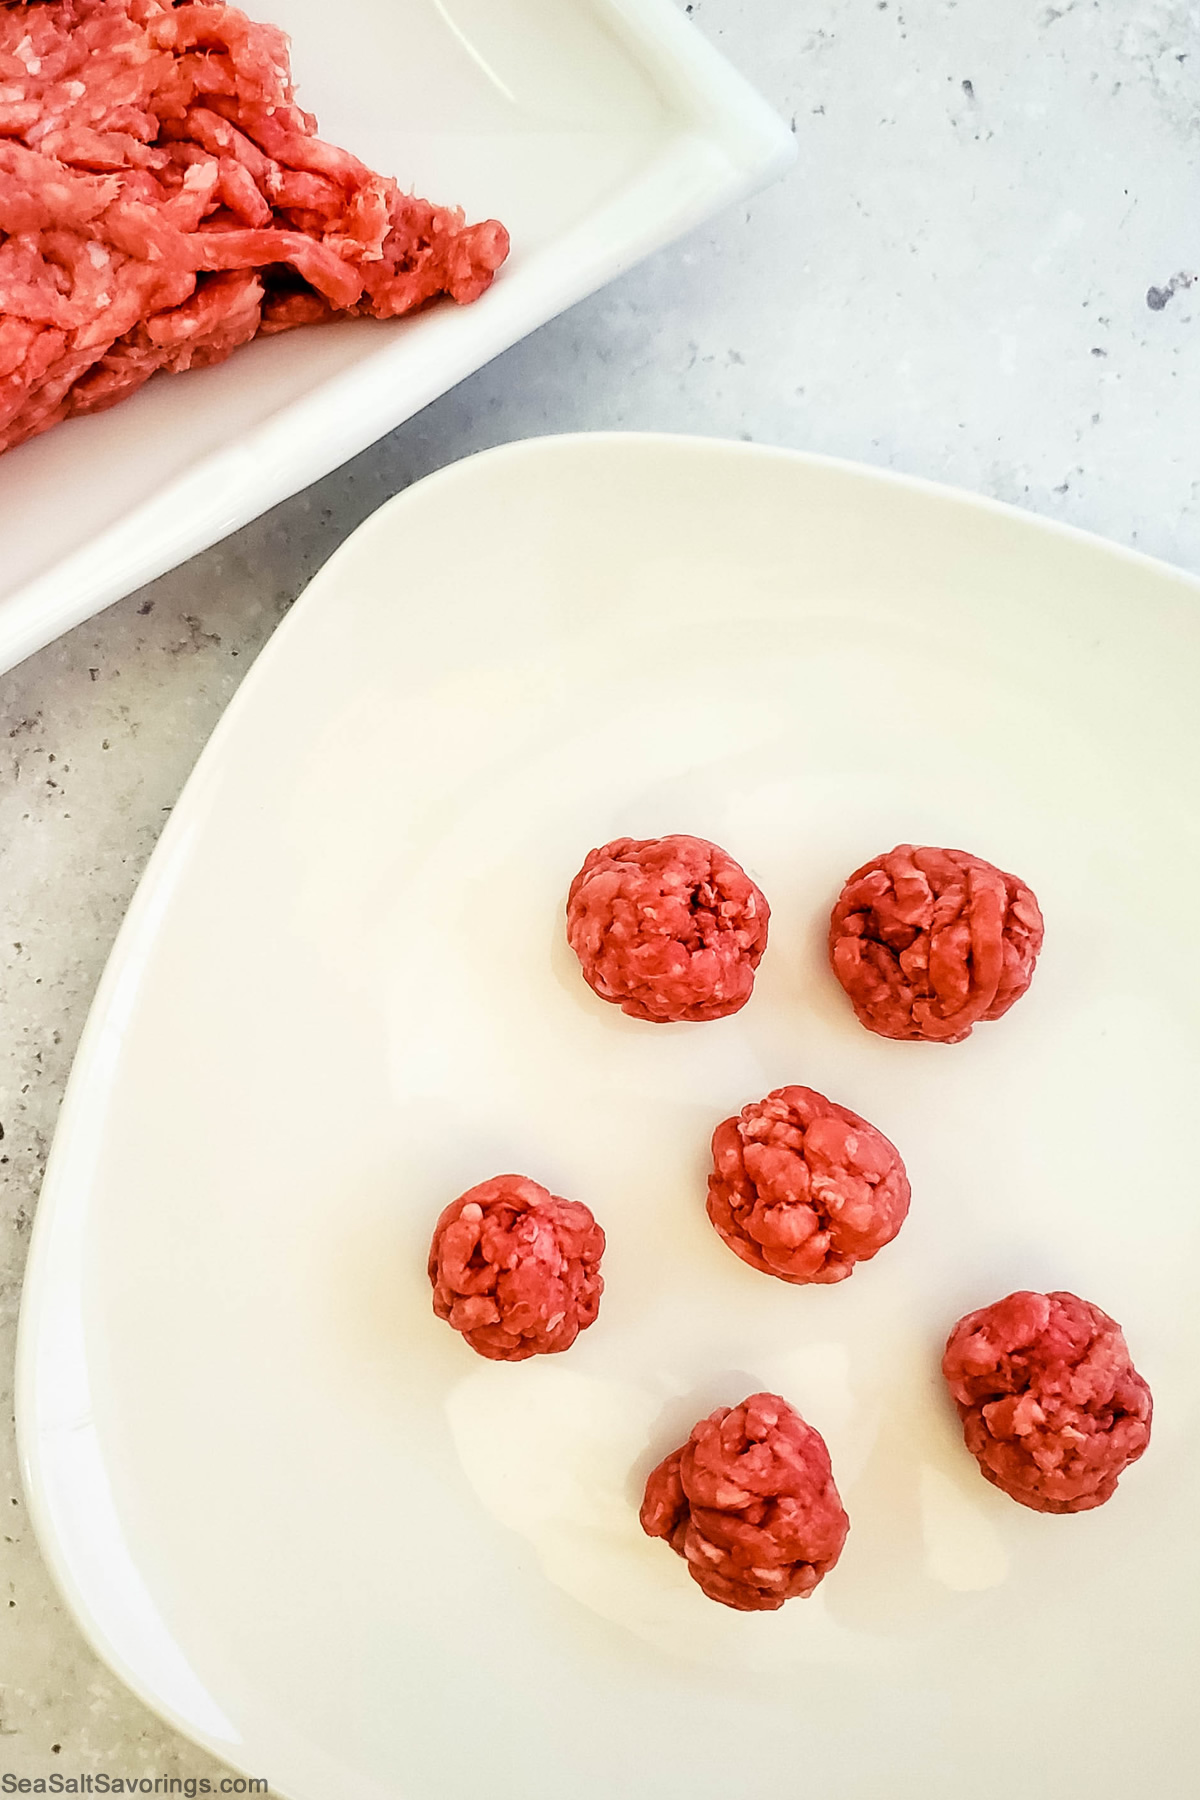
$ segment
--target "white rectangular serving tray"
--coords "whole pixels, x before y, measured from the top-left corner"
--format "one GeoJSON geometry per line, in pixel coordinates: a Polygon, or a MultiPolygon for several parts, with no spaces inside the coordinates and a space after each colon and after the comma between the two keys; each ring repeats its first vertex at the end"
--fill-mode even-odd
{"type": "Polygon", "coordinates": [[[787,128],[668,0],[340,0],[251,0],[251,9],[289,31],[300,98],[318,117],[322,133],[433,200],[461,204],[470,217],[500,217],[512,233],[512,257],[491,291],[472,307],[442,305],[403,322],[350,321],[255,343],[218,369],[158,381],[110,414],[68,423],[0,459],[0,670],[7,668],[129,591],[183,561],[350,458],[542,323],[786,167],[795,150],[787,128]]]}

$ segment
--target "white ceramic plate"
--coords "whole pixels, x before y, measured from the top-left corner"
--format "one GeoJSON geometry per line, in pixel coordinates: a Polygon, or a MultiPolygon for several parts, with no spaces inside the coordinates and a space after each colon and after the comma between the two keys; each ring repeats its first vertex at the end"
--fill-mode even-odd
{"type": "Polygon", "coordinates": [[[109,414],[70,423],[0,459],[0,671],[135,587],[172,567],[354,455],[547,319],[787,166],[795,153],[792,134],[687,21],[672,0],[338,0],[251,0],[251,10],[289,30],[300,97],[318,115],[323,133],[430,198],[462,205],[471,217],[499,216],[512,231],[513,253],[492,290],[472,307],[443,306],[390,325],[358,320],[255,343],[219,369],[156,382],[109,414]]]}
{"type": "Polygon", "coordinates": [[[593,1800],[821,1794],[823,1800],[1050,1800],[1184,1794],[1195,1766],[1197,1222],[1193,1144],[1197,1055],[1197,584],[1151,562],[981,501],[794,453],[649,436],[531,441],[429,478],[375,515],[316,578],[241,689],[177,807],[123,930],[80,1051],[39,1211],[22,1323],[19,1411],[25,1473],[40,1540],[82,1626],[111,1665],[162,1713],[240,1767],[301,1800],[593,1800]],[[1101,1512],[1063,1520],[1023,1511],[981,1481],[939,1386],[939,1346],[959,1313],[1021,1286],[1076,1289],[1119,1317],[1158,1401],[1153,1446],[1101,1512]],[[823,961],[824,921],[842,876],[874,852],[908,838],[966,846],[1029,878],[1045,906],[1048,940],[1033,988],[1009,1017],[955,1048],[887,1043],[859,1029],[823,961]],[[780,1389],[826,1434],[853,1526],[843,1561],[812,1602],[743,1617],[709,1603],[635,1521],[644,1474],[700,1414],[764,1386],[780,1389]],[[773,902],[771,941],[751,1005],[729,1022],[660,1030],[631,1022],[587,992],[561,939],[563,893],[585,850],[612,834],[709,834],[746,862],[773,902]],[[808,1082],[879,1122],[908,1159],[914,1208],[898,1241],[841,1287],[797,1290],[756,1275],[720,1245],[702,1210],[708,1134],[724,1114],[784,1081],[808,1082]],[[432,1316],[423,1259],[438,1208],[476,1179],[514,1168],[589,1201],[610,1234],[602,1315],[567,1357],[487,1366],[432,1316]]]}

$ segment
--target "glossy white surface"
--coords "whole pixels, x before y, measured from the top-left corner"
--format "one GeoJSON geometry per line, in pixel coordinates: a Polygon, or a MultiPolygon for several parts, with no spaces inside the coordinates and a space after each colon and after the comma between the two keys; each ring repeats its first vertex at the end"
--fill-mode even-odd
{"type": "Polygon", "coordinates": [[[39,1213],[24,1306],[19,1401],[28,1492],[53,1569],[92,1640],[138,1691],[203,1743],[292,1796],[456,1800],[480,1788],[508,1797],[770,1794],[799,1766],[828,1800],[970,1791],[982,1800],[1186,1791],[1195,1756],[1189,1644],[1197,1597],[1195,1206],[1187,1181],[1198,978],[1146,925],[1195,883],[1197,583],[1159,566],[985,503],[814,458],[699,442],[594,438],[522,445],[433,476],[376,516],[314,581],[228,712],[162,839],[111,961],[77,1061],[39,1213]],[[1102,1512],[1062,1521],[1023,1512],[979,1480],[938,1388],[939,1341],[960,1311],[1018,1285],[1075,1287],[1120,1317],[1158,1402],[1153,1446],[1102,1512]],[[905,837],[964,843],[1030,879],[1049,920],[1035,987],[1008,1018],[954,1049],[888,1044],[859,1030],[822,960],[822,918],[843,874],[873,851],[905,837]],[[702,1409],[777,1384],[826,1434],[854,1526],[843,1561],[815,1601],[749,1620],[712,1607],[633,1521],[641,1479],[702,1409]],[[584,989],[560,940],[560,901],[584,849],[611,834],[672,829],[711,834],[747,863],[773,902],[772,938],[751,1006],[723,1024],[656,1031],[619,1016],[584,989]],[[840,1288],[796,1291],[754,1275],[723,1250],[702,1214],[706,1135],[723,1112],[789,1079],[808,1081],[877,1120],[907,1157],[915,1205],[898,1242],[840,1288]],[[511,1165],[591,1202],[610,1234],[602,1317],[566,1358],[507,1369],[485,1367],[430,1315],[422,1258],[438,1205],[473,1179],[511,1165]]]}
{"type": "Polygon", "coordinates": [[[403,322],[352,321],[257,342],[217,370],[157,381],[112,412],[57,428],[0,461],[0,670],[11,665],[131,589],[172,567],[345,461],[560,310],[788,166],[795,148],[787,128],[666,0],[341,0],[332,32],[328,0],[271,0],[269,15],[293,36],[293,67],[302,101],[318,114],[322,132],[417,191],[479,217],[500,217],[513,235],[511,259],[489,293],[472,307],[439,306],[403,322]]]}

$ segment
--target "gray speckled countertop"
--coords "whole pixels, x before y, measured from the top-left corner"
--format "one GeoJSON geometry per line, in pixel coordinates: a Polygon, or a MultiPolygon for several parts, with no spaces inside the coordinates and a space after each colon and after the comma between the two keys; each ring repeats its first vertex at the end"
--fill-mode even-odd
{"type": "MultiPolygon", "coordinates": [[[[480,447],[543,432],[618,427],[719,434],[831,452],[981,490],[1200,571],[1200,467],[1196,426],[1200,371],[1200,57],[1200,17],[1193,0],[1069,0],[1013,8],[978,0],[698,0],[686,10],[794,123],[800,162],[790,178],[540,331],[343,470],[0,678],[0,969],[0,1115],[2,1358],[6,1387],[29,1224],[67,1070],[99,972],[139,874],[196,755],[258,649],[313,572],[369,511],[415,479],[480,447]]],[[[92,1773],[220,1776],[217,1766],[157,1722],[93,1660],[51,1589],[25,1517],[5,1404],[0,1500],[5,1519],[0,1677],[0,1770],[33,1777],[92,1773]]]]}

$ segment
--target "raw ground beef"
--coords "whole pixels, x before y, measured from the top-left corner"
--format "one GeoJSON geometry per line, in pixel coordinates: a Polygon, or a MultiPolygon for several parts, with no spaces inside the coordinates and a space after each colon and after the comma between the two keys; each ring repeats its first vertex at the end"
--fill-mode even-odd
{"type": "Polygon", "coordinates": [[[897,1235],[909,1209],[910,1187],[900,1154],[881,1132],[854,1113],[806,1087],[786,1087],[747,1107],[717,1127],[712,1142],[714,1169],[709,1178],[707,1207],[710,1219],[727,1245],[753,1268],[795,1284],[836,1282],[850,1275],[857,1263],[871,1258],[897,1235]]]}
{"type": "Polygon", "coordinates": [[[694,1426],[687,1443],[667,1457],[649,1476],[640,1515],[646,1534],[666,1540],[687,1562],[690,1574],[708,1597],[740,1611],[776,1610],[793,1597],[807,1597],[839,1559],[850,1524],[834,1483],[828,1452],[821,1436],[780,1396],[759,1392],[735,1408],[720,1408],[694,1426]]]}
{"type": "Polygon", "coordinates": [[[958,850],[902,845],[866,864],[848,879],[833,910],[828,948],[833,968],[864,1026],[889,1038],[957,1043],[969,1036],[976,1022],[999,1019],[1029,987],[1043,939],[1043,920],[1034,894],[1017,878],[972,855],[958,850]]]}
{"type": "Polygon", "coordinates": [[[681,834],[650,840],[619,839],[590,852],[569,890],[566,933],[589,984],[599,997],[619,1005],[627,1015],[651,1022],[708,1021],[735,1013],[748,1001],[767,940],[769,908],[760,890],[725,851],[705,840],[681,834]]]}
{"type": "Polygon", "coordinates": [[[962,1318],[951,1333],[943,1359],[943,1371],[963,1424],[965,1441],[987,1479],[1015,1500],[1043,1513],[1073,1513],[1098,1507],[1112,1496],[1120,1476],[1146,1449],[1151,1430],[1152,1400],[1148,1385],[1135,1370],[1120,1327],[1099,1308],[1064,1291],[1047,1294],[1020,1291],[962,1318]]]}
{"type": "Polygon", "coordinates": [[[315,118],[295,105],[286,35],[217,0],[62,0],[19,6],[0,0],[0,453],[72,415],[102,411],[136,390],[158,369],[176,372],[219,362],[254,337],[351,313],[389,319],[444,294],[464,303],[484,292],[508,252],[508,234],[495,220],[467,227],[461,214],[409,196],[348,153],[317,138],[315,118]]]}
{"type": "Polygon", "coordinates": [[[599,1265],[605,1246],[604,1234],[586,1205],[556,1197],[535,1181],[516,1175],[501,1175],[472,1188],[443,1211],[434,1230],[428,1265],[436,1314],[457,1329],[478,1353],[493,1360],[520,1361],[537,1354],[564,1351],[596,1318],[603,1286],[599,1265]]]}

